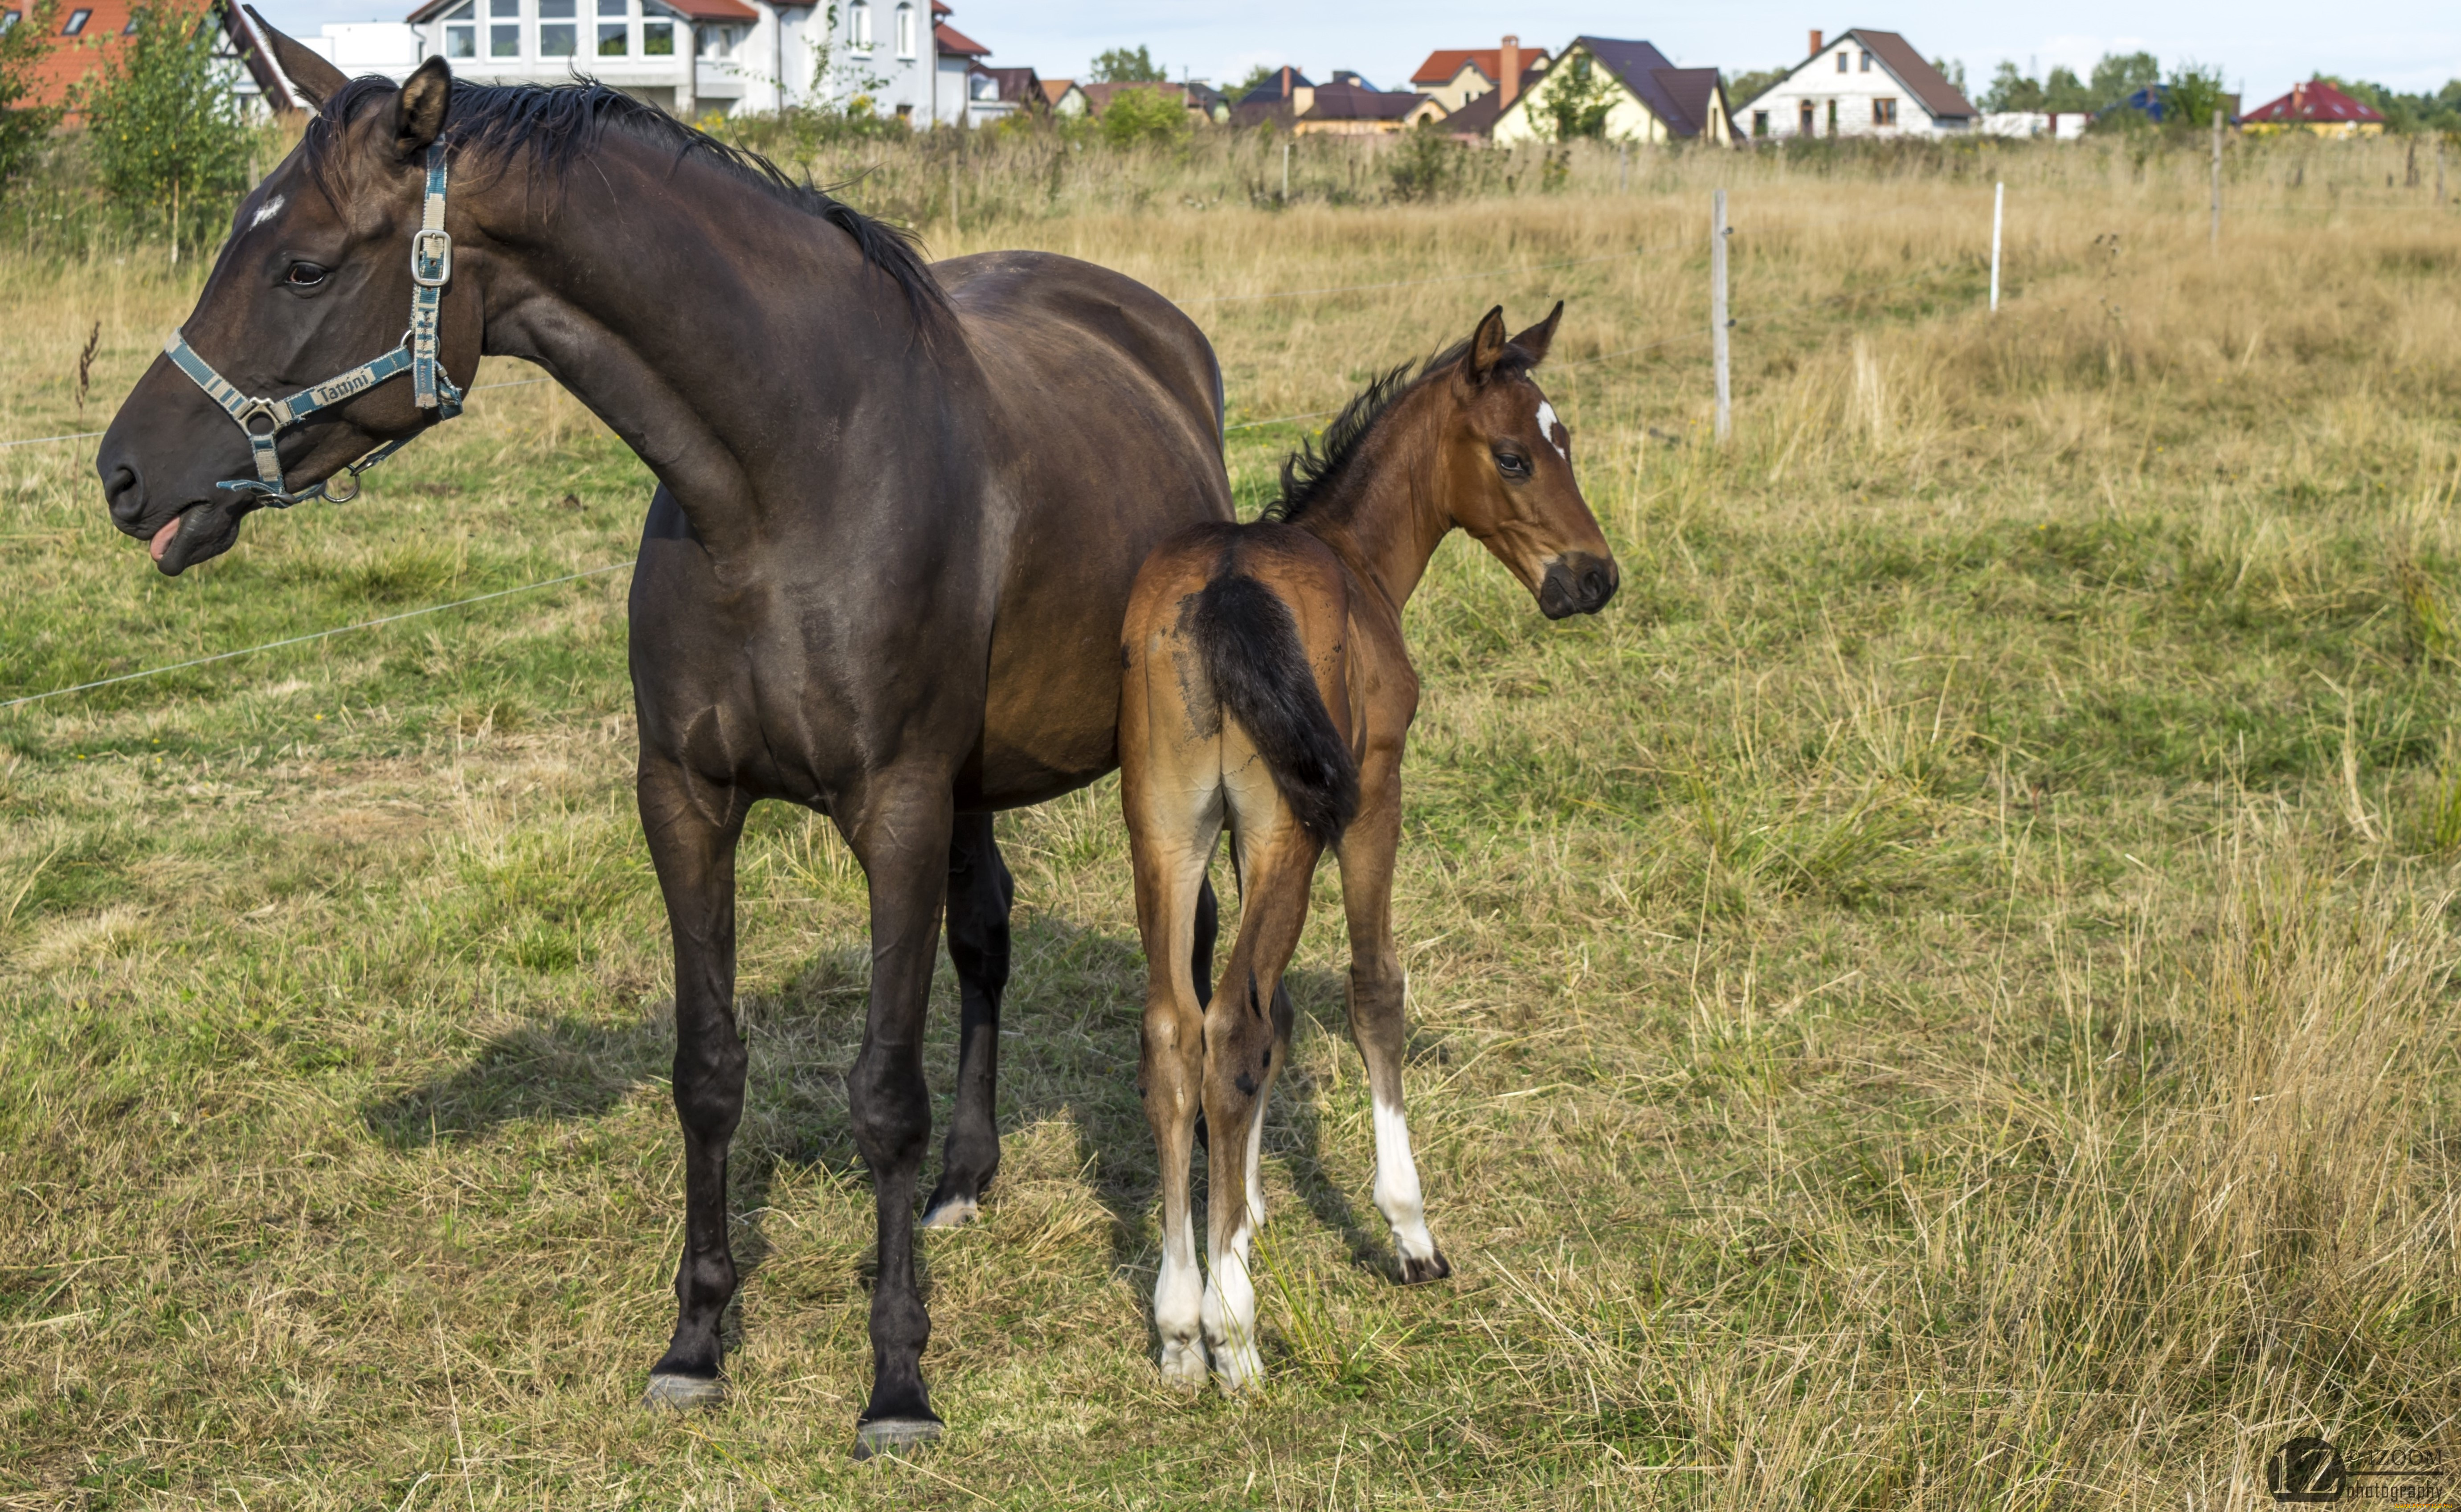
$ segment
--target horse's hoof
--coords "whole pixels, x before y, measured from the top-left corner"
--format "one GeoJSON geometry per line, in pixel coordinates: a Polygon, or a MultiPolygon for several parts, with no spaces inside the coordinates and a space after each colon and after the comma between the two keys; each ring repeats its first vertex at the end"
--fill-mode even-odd
{"type": "Polygon", "coordinates": [[[934,1441],[945,1433],[944,1423],[934,1418],[882,1418],[859,1422],[853,1458],[861,1461],[881,1454],[934,1441]]]}
{"type": "Polygon", "coordinates": [[[1450,1266],[1438,1248],[1424,1258],[1414,1257],[1407,1254],[1400,1254],[1401,1284],[1407,1286],[1441,1280],[1450,1275],[1450,1266]]]}
{"type": "Polygon", "coordinates": [[[642,1400],[643,1407],[682,1412],[713,1408],[723,1404],[727,1389],[719,1378],[663,1374],[652,1375],[642,1400]]]}
{"type": "Polygon", "coordinates": [[[1167,1384],[1192,1391],[1202,1389],[1209,1376],[1209,1364],[1206,1350],[1200,1341],[1165,1341],[1160,1355],[1160,1372],[1167,1384]]]}
{"type": "Polygon", "coordinates": [[[1261,1384],[1264,1374],[1260,1352],[1252,1344],[1235,1347],[1217,1347],[1213,1352],[1213,1361],[1225,1395],[1238,1395],[1261,1384]]]}
{"type": "Polygon", "coordinates": [[[935,1204],[927,1211],[920,1224],[924,1228],[957,1228],[969,1225],[979,1216],[979,1205],[974,1198],[952,1198],[935,1204]]]}

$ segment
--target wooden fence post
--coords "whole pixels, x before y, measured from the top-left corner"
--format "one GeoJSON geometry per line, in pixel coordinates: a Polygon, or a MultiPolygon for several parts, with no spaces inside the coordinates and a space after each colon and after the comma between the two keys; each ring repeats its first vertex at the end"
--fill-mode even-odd
{"type": "Polygon", "coordinates": [[[1731,426],[1731,405],[1729,350],[1728,282],[1726,190],[1713,189],[1711,262],[1711,314],[1716,399],[1715,438],[1723,444],[1729,437],[1731,426]]]}
{"type": "Polygon", "coordinates": [[[1989,293],[1989,311],[1995,315],[2000,302],[2004,191],[2004,181],[1995,182],[1994,214],[1993,219],[1989,293]]]}
{"type": "Polygon", "coordinates": [[[2214,112],[2212,121],[2212,186],[2209,244],[2211,250],[2217,252],[2221,226],[2222,205],[2222,154],[2224,113],[2218,106],[2214,112]]]}

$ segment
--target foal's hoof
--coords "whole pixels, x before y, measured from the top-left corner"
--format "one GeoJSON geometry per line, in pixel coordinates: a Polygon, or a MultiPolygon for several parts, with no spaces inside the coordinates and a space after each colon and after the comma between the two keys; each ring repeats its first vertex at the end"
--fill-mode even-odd
{"type": "Polygon", "coordinates": [[[942,1437],[945,1431],[944,1424],[935,1418],[881,1418],[859,1422],[853,1458],[861,1461],[877,1455],[934,1441],[942,1437]]]}
{"type": "Polygon", "coordinates": [[[958,1228],[973,1223],[980,1214],[977,1201],[970,1197],[953,1197],[935,1203],[928,1209],[921,1221],[921,1226],[928,1228],[958,1228]]]}
{"type": "Polygon", "coordinates": [[[1162,1346],[1159,1362],[1160,1372],[1166,1383],[1184,1390],[1199,1391],[1208,1383],[1209,1368],[1207,1352],[1201,1341],[1191,1339],[1187,1341],[1166,1340],[1162,1346]]]}
{"type": "Polygon", "coordinates": [[[726,1394],[725,1384],[718,1378],[662,1374],[652,1375],[642,1400],[643,1407],[683,1412],[718,1407],[723,1403],[726,1394]]]}
{"type": "Polygon", "coordinates": [[[1433,1249],[1426,1258],[1414,1257],[1405,1253],[1398,1255],[1401,1271],[1401,1284],[1407,1286],[1436,1281],[1450,1276],[1450,1267],[1440,1249],[1433,1249]]]}

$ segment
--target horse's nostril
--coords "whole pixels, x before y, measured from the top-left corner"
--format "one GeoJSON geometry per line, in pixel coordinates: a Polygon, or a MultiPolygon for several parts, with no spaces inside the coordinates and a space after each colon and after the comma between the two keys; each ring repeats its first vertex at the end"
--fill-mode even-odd
{"type": "Polygon", "coordinates": [[[136,470],[124,464],[115,468],[107,478],[105,485],[109,507],[114,519],[123,523],[133,522],[144,508],[144,500],[136,470]]]}
{"type": "Polygon", "coordinates": [[[1588,603],[1598,603],[1608,591],[1605,576],[1600,570],[1593,569],[1584,574],[1582,580],[1583,596],[1588,603]]]}

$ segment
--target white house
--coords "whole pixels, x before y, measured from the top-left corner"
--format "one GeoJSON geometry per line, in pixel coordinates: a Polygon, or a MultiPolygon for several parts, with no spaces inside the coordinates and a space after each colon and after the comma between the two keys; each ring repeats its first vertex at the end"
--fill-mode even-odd
{"type": "Polygon", "coordinates": [[[1899,137],[1962,133],[1972,128],[1980,113],[1898,33],[1856,28],[1825,45],[1822,32],[1809,32],[1810,55],[1738,112],[1738,121],[1751,138],[1800,137],[1899,137]]]}
{"type": "Polygon", "coordinates": [[[460,75],[481,83],[557,83],[584,75],[689,120],[714,114],[824,104],[869,110],[918,125],[979,123],[970,102],[969,74],[989,51],[940,20],[951,9],[939,0],[844,0],[802,7],[763,0],[430,0],[408,17],[417,43],[407,63],[368,68],[398,78],[427,56],[442,55],[460,75]]]}

